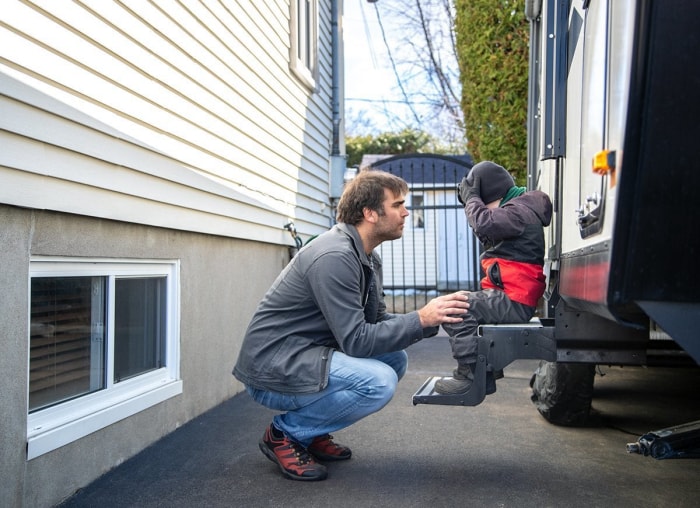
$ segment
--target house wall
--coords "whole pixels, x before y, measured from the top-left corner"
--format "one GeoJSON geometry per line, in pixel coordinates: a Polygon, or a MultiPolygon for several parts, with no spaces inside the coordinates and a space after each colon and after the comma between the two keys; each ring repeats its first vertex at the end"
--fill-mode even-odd
{"type": "Polygon", "coordinates": [[[0,357],[0,427],[2,431],[0,450],[0,483],[4,506],[51,506],[171,431],[240,391],[242,387],[231,374],[245,328],[261,296],[289,259],[288,248],[263,243],[79,216],[0,205],[0,285],[3,289],[0,322],[2,333],[2,353],[0,357]],[[181,304],[180,336],[181,350],[180,373],[183,385],[182,394],[72,443],[28,461],[26,455],[28,352],[29,258],[36,255],[180,260],[181,304]]]}
{"type": "Polygon", "coordinates": [[[25,507],[53,505],[171,431],[243,389],[230,374],[246,326],[259,299],[288,260],[292,238],[284,226],[292,220],[302,240],[329,229],[332,213],[329,192],[332,127],[331,0],[319,0],[319,59],[315,85],[311,88],[290,71],[290,0],[227,2],[206,1],[6,0],[0,10],[0,283],[0,429],[0,504],[25,507]],[[27,460],[27,424],[29,325],[29,272],[31,256],[57,256],[179,260],[180,266],[180,366],[183,393],[48,453],[27,460]]]}
{"type": "Polygon", "coordinates": [[[284,224],[293,219],[298,231],[311,237],[329,226],[329,156],[332,134],[330,32],[330,1],[319,1],[320,34],[318,75],[314,89],[297,79],[290,69],[290,1],[221,3],[217,2],[67,1],[7,0],[0,11],[0,175],[0,202],[274,243],[290,243],[284,224]]]}

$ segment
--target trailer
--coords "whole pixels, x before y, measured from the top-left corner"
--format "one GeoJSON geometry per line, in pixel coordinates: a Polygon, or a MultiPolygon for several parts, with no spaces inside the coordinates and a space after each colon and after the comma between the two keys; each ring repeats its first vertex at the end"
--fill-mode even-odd
{"type": "Polygon", "coordinates": [[[695,60],[700,52],[700,3],[695,0],[526,0],[526,14],[531,26],[528,117],[528,187],[541,189],[550,195],[554,209],[552,224],[546,231],[547,248],[545,266],[548,284],[539,318],[524,325],[481,326],[475,383],[466,395],[439,395],[432,390],[437,377],[429,378],[413,397],[414,404],[477,405],[486,397],[486,372],[499,370],[516,359],[533,358],[543,360],[532,379],[533,401],[542,415],[553,423],[571,425],[584,424],[590,408],[595,365],[697,365],[700,361],[700,208],[696,199],[700,186],[700,67],[695,60]]]}

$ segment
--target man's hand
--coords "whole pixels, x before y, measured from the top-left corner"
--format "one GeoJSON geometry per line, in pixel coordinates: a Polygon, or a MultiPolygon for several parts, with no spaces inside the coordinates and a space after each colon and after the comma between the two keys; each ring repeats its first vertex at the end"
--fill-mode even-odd
{"type": "Polygon", "coordinates": [[[463,206],[473,197],[480,197],[480,178],[470,172],[467,176],[463,177],[458,187],[458,199],[463,206]]]}
{"type": "Polygon", "coordinates": [[[418,312],[420,319],[422,328],[438,326],[444,323],[458,323],[464,320],[460,317],[466,313],[469,307],[468,298],[468,292],[464,291],[458,292],[438,297],[431,300],[422,308],[418,312]]]}

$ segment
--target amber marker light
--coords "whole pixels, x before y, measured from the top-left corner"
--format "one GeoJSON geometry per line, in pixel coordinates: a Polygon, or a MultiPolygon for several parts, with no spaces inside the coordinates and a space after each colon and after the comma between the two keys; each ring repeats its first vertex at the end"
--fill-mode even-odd
{"type": "Polygon", "coordinates": [[[616,175],[615,171],[616,153],[614,150],[603,150],[596,153],[593,158],[592,167],[593,172],[602,176],[609,175],[610,177],[610,187],[613,187],[616,183],[616,175]]]}

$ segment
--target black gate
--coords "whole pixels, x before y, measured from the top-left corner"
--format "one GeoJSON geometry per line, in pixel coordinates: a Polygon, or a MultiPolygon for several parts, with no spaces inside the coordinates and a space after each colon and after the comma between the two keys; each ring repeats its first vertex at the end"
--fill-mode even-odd
{"type": "Polygon", "coordinates": [[[371,168],[386,171],[401,177],[409,184],[407,207],[411,213],[402,238],[391,242],[385,242],[378,248],[383,260],[385,298],[389,312],[405,313],[419,308],[436,296],[459,290],[478,290],[481,276],[479,264],[479,244],[468,225],[463,207],[458,201],[456,189],[458,184],[473,164],[469,156],[455,157],[427,154],[412,154],[386,158],[372,163],[371,168]]]}

